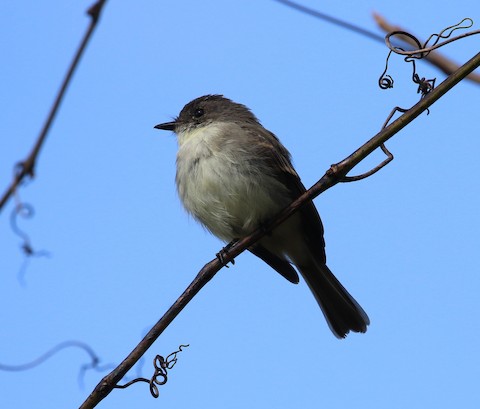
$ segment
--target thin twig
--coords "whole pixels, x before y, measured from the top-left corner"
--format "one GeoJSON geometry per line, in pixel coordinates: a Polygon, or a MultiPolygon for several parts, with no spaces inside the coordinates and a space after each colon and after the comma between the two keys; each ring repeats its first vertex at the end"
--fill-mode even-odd
{"type": "Polygon", "coordinates": [[[72,61],[55,100],[52,106],[45,123],[30,153],[24,161],[18,163],[12,183],[6,190],[0,201],[0,212],[8,200],[13,194],[17,188],[27,176],[33,178],[35,174],[35,167],[37,158],[47,136],[48,132],[55,117],[66,90],[71,80],[73,74],[77,66],[85,48],[99,20],[100,14],[104,5],[107,0],[99,0],[87,10],[87,14],[92,18],[89,26],[72,61]]]}
{"type": "Polygon", "coordinates": [[[480,52],[464,65],[404,114],[342,161],[333,165],[317,183],[286,208],[267,226],[262,227],[223,251],[223,264],[218,257],[209,262],[203,267],[189,286],[126,358],[121,364],[101,380],[79,409],[92,409],[111,392],[122,378],[133,366],[156,340],[174,319],[193,298],[215,275],[226,263],[230,262],[236,257],[274,228],[283,222],[302,206],[306,202],[313,199],[326,190],[340,182],[356,165],[417,117],[466,76],[480,65],[480,52]]]}

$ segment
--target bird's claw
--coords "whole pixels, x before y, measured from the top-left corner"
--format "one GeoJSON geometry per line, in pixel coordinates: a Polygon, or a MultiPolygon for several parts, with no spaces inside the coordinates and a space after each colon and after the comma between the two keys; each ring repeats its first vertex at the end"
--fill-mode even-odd
{"type": "MultiPolygon", "coordinates": [[[[222,265],[228,268],[229,268],[228,264],[228,260],[227,262],[225,261],[226,253],[235,245],[238,240],[234,239],[236,240],[233,240],[229,243],[216,254],[217,257],[222,265]]],[[[229,262],[233,265],[235,264],[235,260],[233,259],[229,262]]]]}

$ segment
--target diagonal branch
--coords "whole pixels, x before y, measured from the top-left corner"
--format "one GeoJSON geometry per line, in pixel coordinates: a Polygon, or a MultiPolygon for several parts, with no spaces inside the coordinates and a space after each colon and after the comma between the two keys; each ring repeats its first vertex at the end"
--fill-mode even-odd
{"type": "Polygon", "coordinates": [[[174,319],[193,298],[215,275],[222,267],[260,239],[269,231],[276,227],[288,218],[306,202],[313,199],[326,190],[342,181],[349,172],[366,157],[411,122],[459,82],[480,65],[480,53],[479,53],[423,98],[404,114],[376,135],[345,159],[331,167],[319,181],[280,213],[269,225],[257,230],[250,235],[240,240],[230,247],[223,250],[222,255],[222,262],[217,258],[207,263],[183,293],[126,358],[121,364],[101,380],[79,409],[89,409],[93,408],[110,393],[117,384],[156,340],[174,319]]]}
{"type": "Polygon", "coordinates": [[[89,26],[72,61],[55,100],[52,106],[46,121],[30,153],[26,159],[17,164],[13,180],[11,184],[0,199],[0,212],[8,200],[14,193],[16,189],[26,177],[34,178],[36,161],[40,151],[46,139],[48,132],[55,117],[69,83],[90,38],[99,20],[100,14],[104,5],[107,0],[99,0],[87,10],[87,14],[92,18],[89,26]]]}

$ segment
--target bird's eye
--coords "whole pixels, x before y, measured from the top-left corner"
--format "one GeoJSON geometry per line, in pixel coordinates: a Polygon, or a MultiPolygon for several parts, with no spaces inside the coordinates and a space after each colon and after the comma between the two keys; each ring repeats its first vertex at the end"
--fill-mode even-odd
{"type": "Polygon", "coordinates": [[[204,115],[204,110],[201,108],[199,108],[194,111],[193,115],[195,118],[199,118],[204,115]]]}

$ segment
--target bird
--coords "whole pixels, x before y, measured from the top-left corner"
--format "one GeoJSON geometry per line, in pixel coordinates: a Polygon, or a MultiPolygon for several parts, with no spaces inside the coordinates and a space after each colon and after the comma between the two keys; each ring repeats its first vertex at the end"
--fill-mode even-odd
{"type": "MultiPolygon", "coordinates": [[[[176,186],[181,201],[185,209],[210,232],[226,243],[230,243],[242,238],[265,225],[306,190],[293,166],[290,153],[275,135],[264,127],[248,107],[217,94],[210,94],[196,98],[185,105],[178,116],[172,121],[158,124],[153,128],[175,132],[178,144],[176,162],[176,186]]],[[[250,247],[249,251],[262,260],[291,283],[299,283],[299,272],[309,287],[321,309],[329,327],[337,338],[345,338],[349,332],[365,333],[370,322],[369,318],[357,301],[353,298],[327,266],[323,224],[313,201],[308,201],[294,214],[250,247]]]]}

